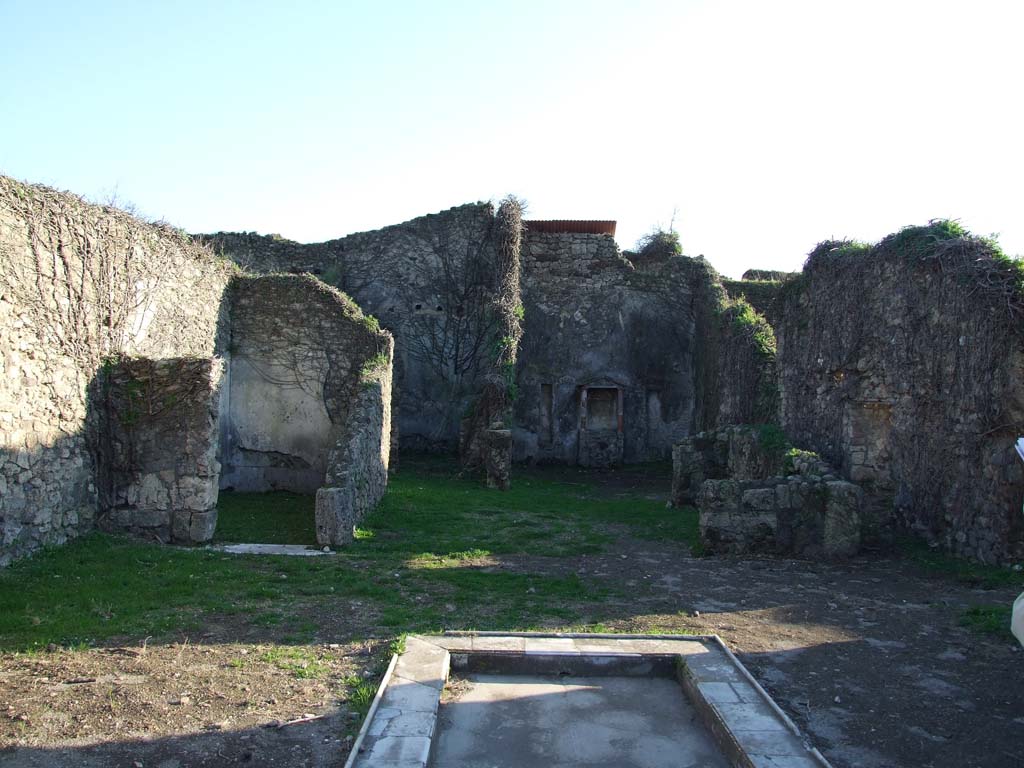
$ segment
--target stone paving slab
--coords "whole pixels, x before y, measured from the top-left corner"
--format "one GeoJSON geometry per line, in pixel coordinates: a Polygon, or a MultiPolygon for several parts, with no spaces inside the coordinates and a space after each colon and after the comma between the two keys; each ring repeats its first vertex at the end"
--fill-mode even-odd
{"type": "Polygon", "coordinates": [[[232,554],[243,554],[308,557],[321,556],[332,556],[337,554],[333,551],[314,548],[304,545],[261,544],[255,543],[238,543],[213,546],[207,548],[212,550],[232,554]]]}
{"type": "MultiPolygon", "coordinates": [[[[437,717],[441,693],[452,665],[484,672],[499,670],[521,676],[533,674],[624,675],[628,678],[676,678],[711,735],[732,764],[746,768],[830,768],[818,751],[807,746],[797,728],[716,636],[620,635],[565,633],[448,633],[438,636],[409,636],[403,655],[393,659],[344,768],[427,768],[437,740],[437,717]]],[[[559,735],[544,731],[537,738],[558,739],[559,735]]]]}

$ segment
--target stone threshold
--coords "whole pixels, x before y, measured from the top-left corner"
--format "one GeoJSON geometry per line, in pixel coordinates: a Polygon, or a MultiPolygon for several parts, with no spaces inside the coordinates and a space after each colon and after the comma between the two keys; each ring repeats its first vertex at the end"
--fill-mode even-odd
{"type": "Polygon", "coordinates": [[[313,557],[335,555],[334,551],[328,549],[327,551],[310,545],[293,545],[246,543],[235,543],[233,544],[213,545],[204,549],[233,554],[313,557]]]}
{"type": "Polygon", "coordinates": [[[550,633],[449,632],[438,636],[408,636],[404,653],[392,657],[344,768],[427,768],[430,760],[441,694],[451,669],[467,672],[541,675],[670,677],[676,679],[726,758],[737,768],[831,768],[821,753],[806,742],[799,730],[716,635],[687,636],[550,633]]]}

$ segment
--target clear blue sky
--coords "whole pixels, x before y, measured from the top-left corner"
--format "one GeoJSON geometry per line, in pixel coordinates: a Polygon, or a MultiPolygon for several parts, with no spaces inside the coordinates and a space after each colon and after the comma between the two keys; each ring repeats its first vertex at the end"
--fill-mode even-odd
{"type": "Polygon", "coordinates": [[[906,224],[952,216],[982,235],[997,232],[1007,252],[1024,253],[1024,158],[1021,42],[1024,5],[1010,0],[697,2],[341,2],[189,2],[1,0],[0,172],[99,198],[111,195],[190,231],[254,230],[311,242],[378,227],[470,201],[514,194],[525,199],[534,218],[617,218],[624,247],[653,226],[674,220],[688,254],[704,253],[720,271],[734,276],[751,266],[796,269],[816,241],[845,236],[874,240],[906,224]]]}

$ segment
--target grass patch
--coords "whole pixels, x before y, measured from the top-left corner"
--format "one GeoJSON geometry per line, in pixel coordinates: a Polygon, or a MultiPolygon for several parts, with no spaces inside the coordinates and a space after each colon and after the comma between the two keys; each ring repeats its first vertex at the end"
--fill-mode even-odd
{"type": "Polygon", "coordinates": [[[263,493],[242,493],[224,491],[219,494],[216,540],[222,542],[316,545],[315,521],[315,497],[283,491],[263,493]]]}
{"type": "MultiPolygon", "coordinates": [[[[511,490],[498,494],[481,486],[476,480],[457,476],[450,466],[428,461],[405,467],[393,480],[388,495],[376,511],[364,520],[356,536],[365,555],[383,557],[401,552],[415,552],[419,558],[448,558],[519,553],[560,557],[601,552],[611,541],[607,525],[624,525],[637,536],[696,544],[698,540],[696,511],[667,509],[663,499],[647,499],[636,493],[615,497],[589,483],[586,474],[580,475],[580,482],[568,481],[566,473],[540,469],[519,472],[511,490]]],[[[629,472],[642,475],[641,468],[629,472]]]]}
{"type": "Polygon", "coordinates": [[[932,548],[918,539],[906,538],[899,542],[899,547],[904,555],[921,566],[930,573],[952,578],[969,585],[989,589],[1004,587],[1024,588],[1024,572],[1007,567],[985,565],[932,548]]]}
{"type": "Polygon", "coordinates": [[[315,679],[325,676],[327,672],[327,666],[321,662],[313,652],[305,648],[282,646],[275,646],[266,651],[259,656],[259,660],[274,666],[289,673],[296,678],[309,679],[315,679]]]}
{"type": "Polygon", "coordinates": [[[348,688],[347,702],[350,708],[364,718],[368,713],[373,700],[376,694],[377,687],[374,683],[375,679],[366,679],[353,675],[346,679],[345,683],[348,688]]]}
{"type": "MultiPolygon", "coordinates": [[[[208,550],[166,547],[94,532],[61,548],[48,549],[0,571],[0,650],[27,651],[47,646],[86,647],[111,641],[121,644],[151,638],[150,642],[177,641],[213,623],[227,623],[242,636],[265,642],[307,644],[326,631],[337,632],[336,618],[357,614],[378,617],[369,631],[385,637],[411,631],[432,631],[446,628],[507,630],[569,625],[603,615],[601,606],[620,594],[596,576],[584,580],[554,563],[548,573],[510,572],[494,566],[503,555],[520,554],[559,558],[604,551],[622,527],[638,537],[697,544],[697,511],[666,509],[662,498],[645,498],[643,490],[594,487],[592,474],[578,470],[520,469],[513,490],[501,493],[483,488],[477,481],[457,476],[453,461],[405,459],[381,506],[364,521],[354,543],[328,559],[229,555],[208,550]]],[[[312,498],[290,494],[224,494],[221,506],[220,539],[304,543],[312,538],[312,498]],[[292,531],[308,525],[310,539],[288,533],[287,519],[300,519],[292,531]]],[[[645,470],[632,468],[621,479],[634,479],[645,470]]],[[[302,661],[283,657],[276,661],[293,666],[302,661]]]]}
{"type": "Polygon", "coordinates": [[[1012,606],[999,604],[1001,605],[972,606],[961,613],[959,623],[973,632],[984,635],[1001,636],[1016,642],[1010,630],[1012,606]]]}

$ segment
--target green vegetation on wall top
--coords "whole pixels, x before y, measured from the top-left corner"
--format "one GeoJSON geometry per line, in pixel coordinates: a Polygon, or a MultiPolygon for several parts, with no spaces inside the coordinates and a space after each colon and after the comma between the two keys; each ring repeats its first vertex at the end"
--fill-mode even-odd
{"type": "Polygon", "coordinates": [[[737,333],[746,333],[752,341],[758,354],[764,357],[774,357],[776,353],[776,339],[773,329],[766,319],[755,310],[751,304],[742,298],[737,298],[726,305],[723,309],[723,315],[737,333]]]}
{"type": "Polygon", "coordinates": [[[635,246],[635,253],[639,256],[645,258],[664,258],[682,255],[683,251],[678,233],[673,229],[665,230],[659,227],[639,239],[635,246]]]}

